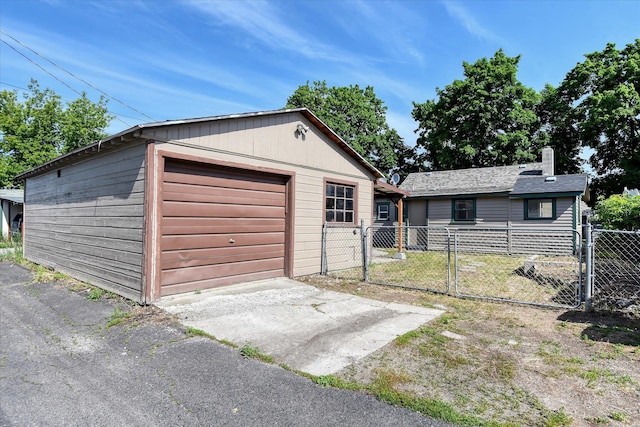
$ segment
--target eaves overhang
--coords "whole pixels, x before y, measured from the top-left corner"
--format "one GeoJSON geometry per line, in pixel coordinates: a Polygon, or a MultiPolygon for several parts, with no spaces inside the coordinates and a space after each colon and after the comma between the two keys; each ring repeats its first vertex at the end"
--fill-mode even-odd
{"type": "Polygon", "coordinates": [[[236,114],[177,120],[169,120],[162,122],[155,122],[140,124],[110,136],[104,139],[77,149],[36,167],[17,176],[16,179],[22,180],[80,161],[104,151],[112,149],[135,140],[141,141],[145,137],[141,134],[145,129],[149,129],[187,124],[264,116],[298,113],[303,116],[346,153],[376,178],[383,178],[384,174],[372,165],[312,112],[306,108],[296,108],[236,114]]]}

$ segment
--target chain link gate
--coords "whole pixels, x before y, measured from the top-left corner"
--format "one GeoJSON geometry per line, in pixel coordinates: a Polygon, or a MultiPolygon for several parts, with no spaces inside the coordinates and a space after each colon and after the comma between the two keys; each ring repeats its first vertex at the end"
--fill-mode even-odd
{"type": "Polygon", "coordinates": [[[593,250],[592,277],[592,287],[591,304],[595,310],[621,310],[627,312],[632,312],[640,316],[640,231],[596,230],[592,233],[593,250]]]}
{"type": "Polygon", "coordinates": [[[370,283],[409,288],[440,293],[449,293],[451,280],[451,258],[450,243],[451,239],[449,230],[445,227],[409,226],[371,226],[366,229],[367,249],[367,261],[365,267],[365,280],[370,283]]]}
{"type": "Polygon", "coordinates": [[[458,296],[479,298],[551,307],[572,308],[580,307],[582,300],[582,283],[583,271],[581,255],[581,237],[575,230],[567,229],[513,228],[459,228],[454,233],[455,292],[458,296]]]}

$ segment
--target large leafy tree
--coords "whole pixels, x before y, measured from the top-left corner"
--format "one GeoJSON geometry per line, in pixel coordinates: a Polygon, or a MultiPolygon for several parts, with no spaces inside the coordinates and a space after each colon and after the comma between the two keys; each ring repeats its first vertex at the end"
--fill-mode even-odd
{"type": "Polygon", "coordinates": [[[297,108],[304,107],[308,108],[349,144],[356,151],[368,160],[378,169],[382,172],[392,174],[397,172],[405,175],[412,171],[413,166],[414,150],[406,146],[396,130],[389,127],[386,120],[386,106],[375,94],[373,87],[360,88],[358,85],[346,87],[328,87],[325,81],[316,81],[311,84],[307,83],[297,88],[287,101],[286,108],[297,108]]]}
{"type": "Polygon", "coordinates": [[[17,91],[0,91],[0,187],[10,187],[18,184],[14,179],[16,175],[65,153],[105,137],[104,131],[113,117],[107,110],[107,101],[101,97],[98,103],[91,102],[83,92],[80,98],[65,104],[59,95],[49,89],[41,89],[36,81],[32,80],[22,102],[19,98],[17,91]]]}
{"type": "Polygon", "coordinates": [[[555,128],[554,135],[558,141],[577,139],[579,146],[593,148],[593,153],[589,160],[592,167],[598,175],[594,183],[599,193],[608,195],[621,192],[624,186],[637,187],[640,179],[640,38],[620,50],[616,49],[615,44],[609,43],[604,50],[585,55],[585,61],[576,65],[566,76],[551,99],[558,108],[554,112],[559,125],[555,128]]]}
{"type": "Polygon", "coordinates": [[[500,49],[491,59],[483,58],[472,64],[463,62],[464,79],[455,81],[443,89],[437,89],[437,99],[414,104],[413,117],[419,124],[417,146],[423,149],[420,162],[426,162],[432,170],[436,170],[505,165],[535,161],[545,140],[539,133],[540,123],[535,109],[541,97],[536,91],[523,85],[516,77],[520,56],[509,57],[500,49]]]}
{"type": "Polygon", "coordinates": [[[555,173],[566,174],[582,173],[582,165],[584,161],[581,157],[581,146],[578,131],[572,120],[572,106],[563,101],[559,95],[557,88],[547,84],[541,93],[542,99],[537,109],[542,128],[540,133],[545,139],[545,144],[554,148],[555,158],[555,173]]]}

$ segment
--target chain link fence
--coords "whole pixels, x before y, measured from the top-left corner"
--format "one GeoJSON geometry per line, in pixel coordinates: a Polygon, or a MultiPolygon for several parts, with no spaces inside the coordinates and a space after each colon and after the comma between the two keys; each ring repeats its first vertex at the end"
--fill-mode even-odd
{"type": "Polygon", "coordinates": [[[640,232],[605,230],[595,230],[593,234],[593,264],[592,307],[597,310],[613,310],[631,313],[640,316],[640,232]]]}
{"type": "Polygon", "coordinates": [[[462,296],[554,307],[575,308],[581,305],[583,271],[580,248],[580,236],[573,230],[521,228],[460,228],[454,232],[454,255],[455,289],[456,295],[462,296]]]}
{"type": "Polygon", "coordinates": [[[450,289],[451,259],[449,230],[443,227],[412,227],[374,226],[366,229],[367,245],[367,263],[365,271],[367,281],[372,283],[403,287],[442,293],[448,293],[450,289]]]}
{"type": "Polygon", "coordinates": [[[398,226],[333,226],[325,225],[323,229],[322,254],[322,272],[335,277],[460,296],[561,308],[577,308],[587,300],[586,309],[622,310],[640,317],[640,232],[598,230],[591,232],[590,227],[586,227],[587,244],[583,246],[581,234],[572,229],[514,228],[463,228],[398,226]]]}

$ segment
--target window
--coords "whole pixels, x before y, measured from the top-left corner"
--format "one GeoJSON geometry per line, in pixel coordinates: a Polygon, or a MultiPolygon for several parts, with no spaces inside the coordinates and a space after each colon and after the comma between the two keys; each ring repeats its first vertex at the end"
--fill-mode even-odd
{"type": "Polygon", "coordinates": [[[381,221],[385,221],[389,220],[389,212],[390,204],[388,203],[377,203],[377,220],[381,221]]]}
{"type": "Polygon", "coordinates": [[[556,206],[555,199],[551,198],[546,198],[542,199],[524,199],[524,211],[525,219],[556,219],[556,206]]]}
{"type": "Polygon", "coordinates": [[[476,217],[476,199],[453,199],[452,202],[452,218],[453,222],[471,222],[475,221],[476,217]]]}
{"type": "Polygon", "coordinates": [[[354,207],[355,187],[351,185],[346,185],[330,183],[327,183],[325,190],[325,218],[327,222],[336,223],[354,223],[355,221],[354,207]]]}

